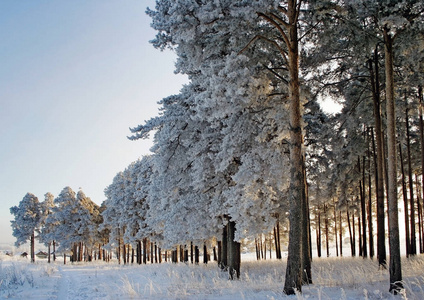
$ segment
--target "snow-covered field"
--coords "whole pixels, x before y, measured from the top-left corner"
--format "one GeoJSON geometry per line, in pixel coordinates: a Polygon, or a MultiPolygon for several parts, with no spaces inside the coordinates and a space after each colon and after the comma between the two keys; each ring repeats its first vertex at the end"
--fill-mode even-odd
{"type": "MultiPolygon", "coordinates": [[[[101,262],[65,264],[61,261],[49,264],[44,260],[39,260],[34,264],[23,258],[0,255],[0,298],[14,299],[172,299],[284,299],[283,288],[285,268],[285,260],[249,261],[242,261],[242,274],[240,280],[229,281],[226,273],[220,271],[215,263],[193,265],[181,263],[177,264],[119,265],[115,262],[107,263],[101,262]]],[[[396,297],[388,293],[388,270],[378,270],[376,261],[359,258],[331,258],[313,259],[313,285],[304,286],[302,295],[291,296],[292,299],[424,299],[424,256],[419,256],[402,260],[405,290],[405,294],[396,297]]]]}

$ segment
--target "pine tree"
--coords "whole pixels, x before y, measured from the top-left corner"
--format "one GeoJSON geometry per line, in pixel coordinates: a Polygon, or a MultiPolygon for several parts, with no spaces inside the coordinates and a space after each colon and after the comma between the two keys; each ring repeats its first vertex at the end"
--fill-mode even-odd
{"type": "Polygon", "coordinates": [[[10,208],[10,213],[14,216],[14,220],[11,221],[11,225],[13,230],[13,235],[16,239],[15,245],[18,247],[23,244],[30,240],[30,246],[31,262],[35,262],[35,253],[34,249],[35,237],[35,233],[40,227],[40,223],[42,216],[41,207],[37,197],[31,193],[27,193],[21,201],[18,206],[14,206],[10,208]]]}

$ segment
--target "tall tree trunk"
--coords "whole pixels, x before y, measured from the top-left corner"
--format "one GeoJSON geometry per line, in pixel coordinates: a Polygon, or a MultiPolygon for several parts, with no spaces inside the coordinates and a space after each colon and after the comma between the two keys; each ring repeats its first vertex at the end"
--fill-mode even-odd
{"type": "Polygon", "coordinates": [[[240,275],[241,252],[240,251],[240,243],[234,240],[235,236],[235,222],[233,221],[229,221],[228,224],[228,267],[229,275],[230,279],[239,279],[240,275]]]}
{"type": "Polygon", "coordinates": [[[405,232],[406,256],[409,257],[410,254],[411,253],[410,248],[410,241],[409,220],[409,212],[407,195],[406,184],[404,168],[402,151],[402,147],[400,143],[399,144],[399,150],[400,160],[402,179],[401,177],[402,183],[402,191],[404,203],[404,212],[405,232]]]}
{"type": "MultiPolygon", "coordinates": [[[[194,261],[194,248],[192,240],[190,243],[190,261],[192,265],[194,261]]],[[[218,240],[218,248],[220,244],[220,243],[218,240]]],[[[219,266],[219,261],[218,264],[219,266]]]]}
{"type": "Polygon", "coordinates": [[[354,241],[352,231],[352,226],[351,224],[349,211],[347,208],[347,217],[349,232],[350,241],[351,251],[351,256],[354,257],[355,255],[354,245],[354,241]]]}
{"type": "Polygon", "coordinates": [[[51,242],[49,242],[48,245],[48,263],[52,262],[51,261],[51,242]]]}
{"type": "Polygon", "coordinates": [[[143,238],[143,264],[147,264],[147,238],[143,238]]]}
{"type": "Polygon", "coordinates": [[[334,231],[335,237],[335,241],[336,245],[335,246],[336,250],[336,254],[337,258],[339,256],[338,239],[337,223],[337,219],[336,204],[335,199],[333,196],[334,213],[334,227],[335,233],[334,231]]]}
{"type": "Polygon", "coordinates": [[[353,248],[352,256],[356,256],[356,236],[355,219],[355,211],[353,211],[352,220],[352,226],[353,236],[352,234],[353,240],[352,242],[353,248]]]}
{"type": "Polygon", "coordinates": [[[365,156],[363,156],[362,173],[362,187],[361,196],[362,194],[361,201],[361,205],[362,215],[361,213],[362,219],[362,247],[363,255],[362,255],[365,259],[368,255],[367,248],[367,229],[366,202],[366,196],[365,189],[366,191],[365,184],[366,180],[365,179],[365,156]]]}
{"type": "Polygon", "coordinates": [[[410,248],[410,254],[412,255],[416,255],[416,241],[415,218],[415,211],[414,196],[413,181],[411,157],[410,135],[409,124],[409,118],[408,107],[406,110],[406,132],[407,144],[408,166],[409,187],[410,197],[410,231],[411,235],[410,242],[411,243],[410,248]]]}
{"type": "Polygon", "coordinates": [[[53,241],[53,261],[56,261],[56,252],[55,254],[56,250],[56,243],[54,239],[53,241]]]}
{"type": "Polygon", "coordinates": [[[298,32],[297,28],[298,18],[300,11],[300,3],[296,0],[288,0],[287,14],[288,20],[288,36],[285,35],[288,52],[289,86],[289,96],[290,102],[289,106],[290,132],[290,156],[291,166],[289,199],[290,207],[289,220],[290,224],[289,231],[289,239],[287,265],[284,289],[284,294],[291,295],[297,291],[301,292],[302,282],[302,254],[302,221],[302,205],[304,205],[305,189],[305,183],[303,171],[303,152],[302,115],[300,109],[299,55],[298,40],[298,32]]]}
{"type": "Polygon", "coordinates": [[[282,259],[281,247],[280,238],[280,228],[279,215],[277,215],[276,230],[276,251],[277,259],[282,259]],[[278,251],[277,249],[278,246],[278,251]]]}
{"type": "Polygon", "coordinates": [[[208,256],[207,247],[205,243],[204,242],[203,249],[203,263],[206,264],[208,263],[208,256]]]}
{"type": "Polygon", "coordinates": [[[35,234],[33,231],[30,238],[30,249],[31,247],[30,251],[31,261],[33,263],[35,263],[35,234]]]}
{"type": "Polygon", "coordinates": [[[402,276],[400,250],[399,236],[398,213],[397,190],[396,150],[396,119],[395,110],[394,87],[394,73],[393,68],[394,64],[393,45],[393,39],[389,29],[385,26],[384,31],[385,59],[386,89],[387,132],[388,156],[388,205],[389,227],[389,235],[390,265],[389,269],[390,277],[390,291],[396,294],[403,288],[402,281],[402,276]]]}
{"type": "Polygon", "coordinates": [[[318,208],[318,212],[317,219],[318,217],[317,223],[318,221],[317,226],[318,228],[316,229],[317,235],[317,253],[318,257],[320,257],[322,256],[321,249],[322,244],[321,241],[321,214],[319,206],[318,208]]]}
{"type": "Polygon", "coordinates": [[[343,254],[343,246],[342,233],[343,235],[342,228],[343,230],[342,223],[342,215],[340,210],[339,212],[339,221],[340,219],[339,228],[340,228],[339,233],[340,249],[340,255],[342,258],[343,254]]]}
{"type": "Polygon", "coordinates": [[[262,238],[262,233],[259,238],[259,243],[260,255],[261,259],[264,259],[263,247],[262,238]]]}
{"type": "Polygon", "coordinates": [[[324,223],[325,229],[326,247],[327,258],[328,257],[330,256],[329,247],[329,230],[328,217],[327,206],[328,205],[324,204],[324,218],[325,225],[324,223]]]}
{"type": "MultiPolygon", "coordinates": [[[[372,175],[371,163],[371,159],[370,140],[368,143],[368,152],[367,150],[368,158],[368,209],[367,211],[368,215],[368,219],[369,241],[369,255],[372,260],[374,256],[374,249],[373,228],[372,207],[372,180],[371,173],[372,175]]],[[[371,135],[373,135],[372,128],[371,129],[371,135]]],[[[369,139],[369,135],[368,133],[368,137],[369,139]]]]}
{"type": "Polygon", "coordinates": [[[217,262],[218,266],[221,266],[222,262],[222,241],[217,241],[217,257],[218,255],[217,262]]]}
{"type": "Polygon", "coordinates": [[[380,98],[379,62],[378,61],[378,49],[376,46],[374,53],[374,68],[371,61],[371,67],[370,67],[373,99],[375,130],[377,149],[376,154],[376,176],[375,174],[376,182],[377,206],[377,253],[379,265],[385,267],[386,263],[385,229],[384,188],[384,160],[383,137],[381,117],[380,98]]]}
{"type": "Polygon", "coordinates": [[[221,262],[220,268],[223,270],[227,270],[228,264],[228,222],[224,227],[222,231],[222,244],[221,251],[222,249],[221,257],[222,261],[221,262]]]}
{"type": "Polygon", "coordinates": [[[127,251],[126,246],[124,243],[122,246],[123,254],[122,252],[123,256],[123,261],[124,265],[127,264],[127,251]]]}
{"type": "Polygon", "coordinates": [[[417,200],[418,218],[419,244],[420,253],[423,253],[424,249],[423,248],[423,237],[422,232],[423,226],[422,221],[422,210],[421,199],[420,186],[417,173],[415,176],[416,188],[417,200]]]}
{"type": "Polygon", "coordinates": [[[198,246],[195,246],[195,264],[197,265],[199,264],[199,260],[200,252],[198,246]]]}
{"type": "MultiPolygon", "coordinates": [[[[421,165],[422,181],[421,188],[422,186],[421,192],[424,192],[424,130],[423,109],[423,90],[421,85],[418,90],[419,104],[419,129],[420,133],[421,153],[421,165]]],[[[420,233],[423,237],[422,243],[420,247],[420,252],[424,254],[424,232],[422,229],[420,233]]],[[[422,195],[420,203],[424,200],[424,195],[422,195]]],[[[423,222],[423,216],[421,213],[421,219],[423,222]]],[[[421,227],[424,228],[424,226],[421,227]]]]}
{"type": "Polygon", "coordinates": [[[362,239],[362,232],[360,213],[358,213],[358,231],[359,247],[359,256],[363,257],[363,251],[362,244],[363,246],[362,239]]]}
{"type": "Polygon", "coordinates": [[[302,161],[305,192],[303,199],[302,210],[302,219],[304,220],[302,223],[302,266],[302,284],[312,284],[312,257],[310,225],[309,205],[308,190],[308,185],[306,175],[306,165],[305,158],[304,155],[302,161]]]}

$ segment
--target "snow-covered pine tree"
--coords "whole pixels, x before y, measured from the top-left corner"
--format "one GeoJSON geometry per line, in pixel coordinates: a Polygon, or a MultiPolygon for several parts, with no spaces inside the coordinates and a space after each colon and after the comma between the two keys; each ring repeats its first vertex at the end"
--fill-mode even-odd
{"type": "Polygon", "coordinates": [[[48,248],[48,261],[50,264],[51,258],[51,247],[53,243],[53,258],[55,261],[55,241],[46,239],[47,235],[52,229],[52,228],[51,224],[46,224],[47,217],[51,214],[53,213],[53,209],[55,205],[54,202],[54,195],[49,192],[44,195],[45,196],[45,200],[41,203],[41,208],[42,214],[41,223],[40,242],[43,242],[48,248]]]}
{"type": "Polygon", "coordinates": [[[35,253],[34,249],[35,237],[35,232],[39,229],[42,216],[41,213],[41,207],[37,197],[31,193],[27,193],[21,201],[20,200],[19,206],[14,206],[10,208],[10,213],[14,216],[14,220],[11,221],[12,231],[13,229],[13,235],[16,239],[15,245],[18,247],[30,240],[30,246],[31,262],[35,262],[35,253]]]}

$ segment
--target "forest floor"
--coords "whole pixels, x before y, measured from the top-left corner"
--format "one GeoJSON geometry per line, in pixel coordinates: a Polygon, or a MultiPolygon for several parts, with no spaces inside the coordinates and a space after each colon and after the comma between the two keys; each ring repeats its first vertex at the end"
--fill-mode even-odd
{"type": "Polygon", "coordinates": [[[46,260],[39,260],[34,264],[23,258],[5,256],[0,254],[0,298],[5,299],[128,299],[232,299],[340,299],[424,299],[424,256],[420,255],[408,259],[402,258],[403,277],[405,289],[402,295],[394,296],[388,292],[389,286],[389,271],[379,269],[376,260],[357,258],[314,258],[312,271],[314,284],[303,287],[302,293],[287,298],[283,293],[286,259],[281,260],[242,261],[241,279],[232,281],[228,280],[228,274],[219,270],[216,263],[194,265],[181,263],[177,264],[168,263],[140,265],[120,265],[115,261],[108,263],[97,261],[86,263],[68,263],[64,266],[61,260],[48,264],[46,260]]]}

